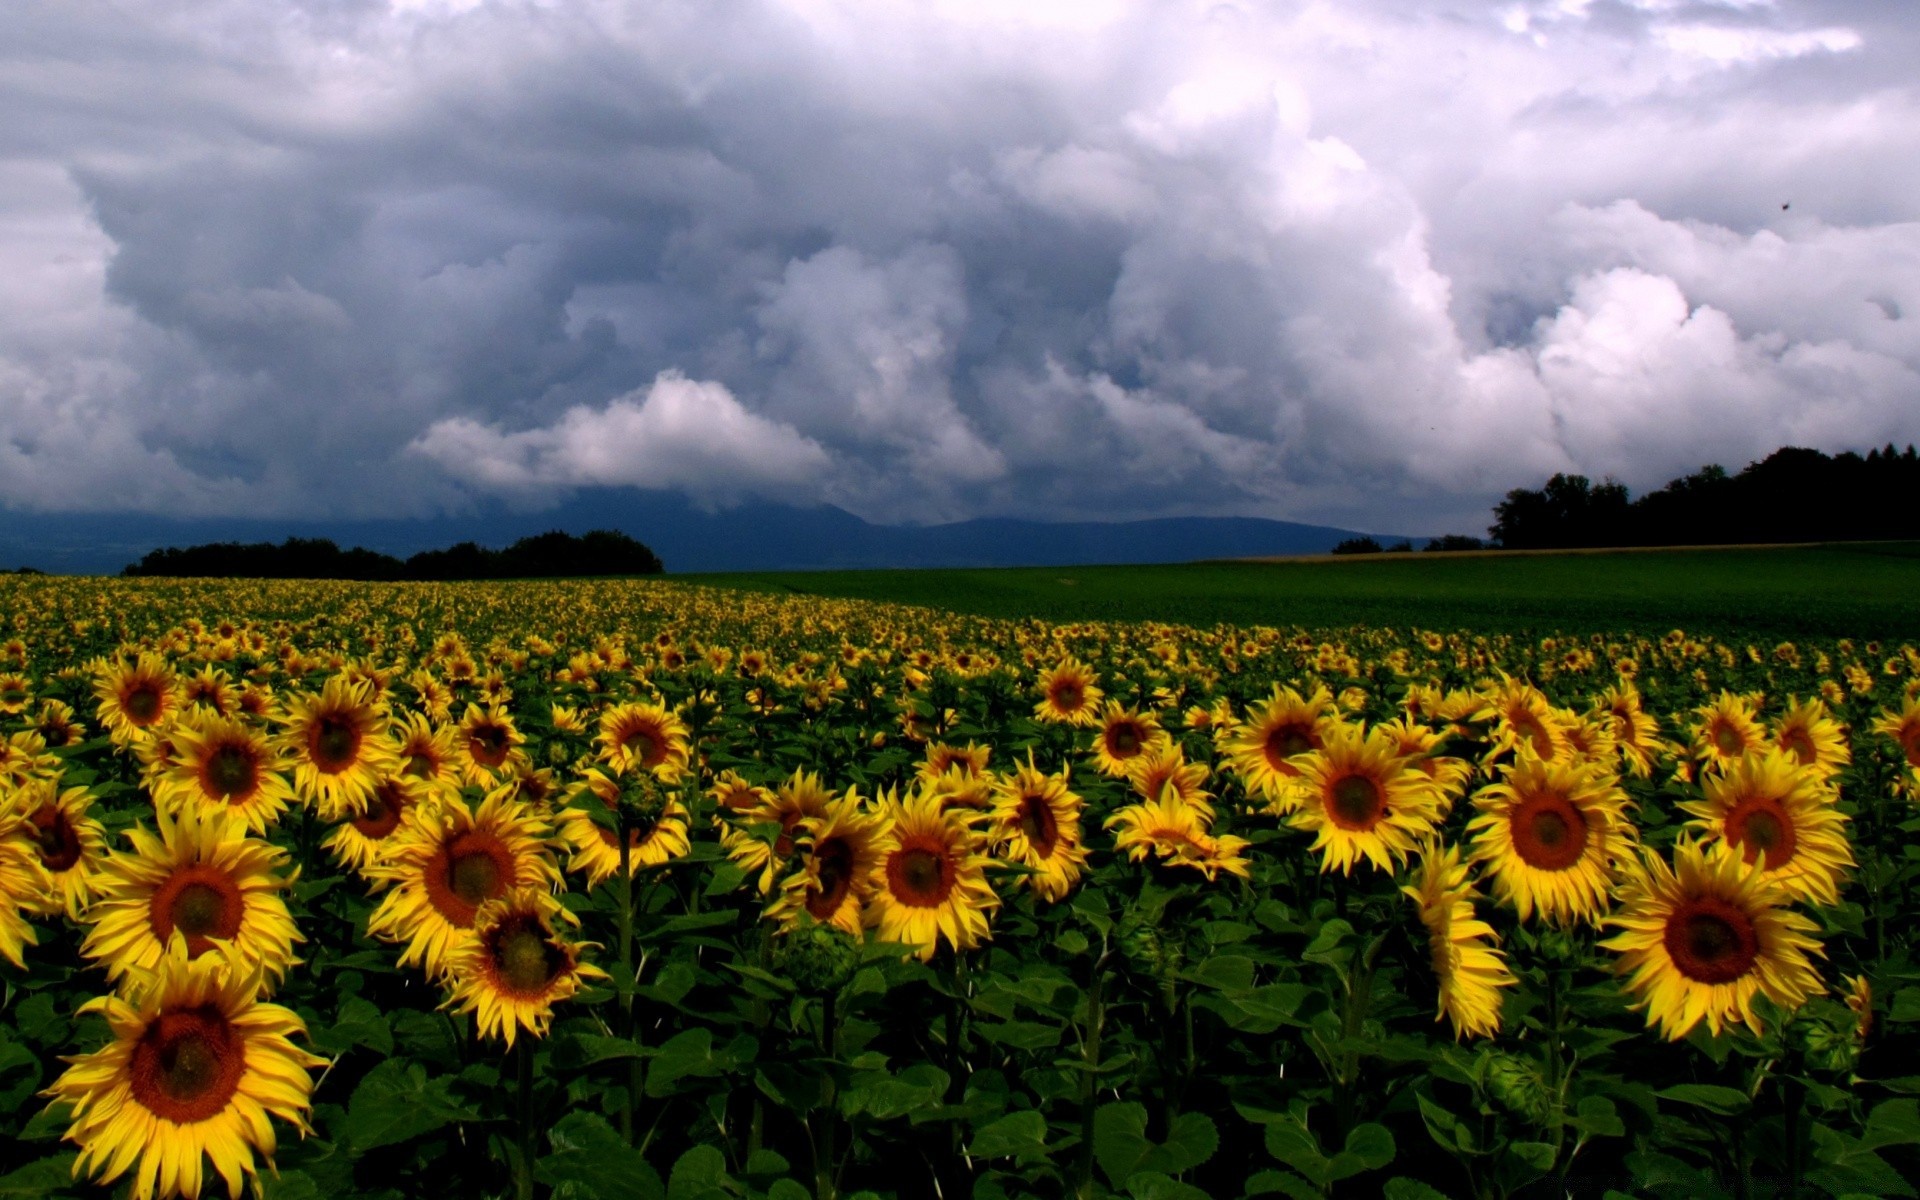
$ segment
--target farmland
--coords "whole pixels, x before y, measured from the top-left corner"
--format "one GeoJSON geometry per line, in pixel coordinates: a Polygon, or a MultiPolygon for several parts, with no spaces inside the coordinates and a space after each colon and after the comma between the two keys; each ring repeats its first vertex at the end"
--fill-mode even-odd
{"type": "Polygon", "coordinates": [[[1920,739],[1916,548],[1890,545],[1643,555],[715,578],[711,581],[421,584],[0,578],[0,1195],[223,1195],[257,1185],[268,1197],[1128,1197],[1912,1195],[1920,1166],[1920,969],[1914,963],[1920,739]]]}

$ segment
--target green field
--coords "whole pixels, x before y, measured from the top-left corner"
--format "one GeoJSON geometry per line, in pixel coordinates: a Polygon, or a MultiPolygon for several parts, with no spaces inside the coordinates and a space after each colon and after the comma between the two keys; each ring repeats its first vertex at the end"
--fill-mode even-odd
{"type": "Polygon", "coordinates": [[[1838,544],[1813,547],[1468,556],[1421,554],[1268,563],[1223,562],[1146,566],[809,572],[689,575],[688,582],[774,593],[856,598],[931,606],[997,618],[1163,620],[1202,625],[1218,622],[1319,627],[1364,623],[1522,633],[1684,629],[1751,636],[1920,637],[1920,542],[1838,544]]]}

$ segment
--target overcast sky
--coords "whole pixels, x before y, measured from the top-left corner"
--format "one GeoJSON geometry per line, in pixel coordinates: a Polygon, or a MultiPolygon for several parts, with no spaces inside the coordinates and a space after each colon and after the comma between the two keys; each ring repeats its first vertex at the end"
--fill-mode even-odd
{"type": "Polygon", "coordinates": [[[1479,531],[1498,495],[1561,470],[1615,476],[1639,491],[1712,460],[1736,468],[1782,444],[1857,449],[1920,440],[1920,8],[1900,0],[1366,0],[1121,3],[1026,0],[230,0],[0,0],[0,504],[16,509],[357,517],[454,512],[489,494],[536,507],[595,483],[679,490],[712,507],[751,497],[837,504],[875,522],[1236,513],[1414,532],[1479,531]]]}

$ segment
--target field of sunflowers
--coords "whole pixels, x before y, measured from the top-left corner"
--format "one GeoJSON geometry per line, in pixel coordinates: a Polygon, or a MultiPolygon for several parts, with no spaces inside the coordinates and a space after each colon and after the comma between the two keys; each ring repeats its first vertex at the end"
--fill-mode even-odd
{"type": "Polygon", "coordinates": [[[1920,648],[1858,637],[1755,644],[1672,631],[1524,638],[1402,626],[1323,629],[990,620],[876,603],[756,595],[656,581],[390,585],[0,577],[0,1196],[552,1197],[556,1200],[1094,1197],[1920,1196],[1920,898],[1920,648]]]}

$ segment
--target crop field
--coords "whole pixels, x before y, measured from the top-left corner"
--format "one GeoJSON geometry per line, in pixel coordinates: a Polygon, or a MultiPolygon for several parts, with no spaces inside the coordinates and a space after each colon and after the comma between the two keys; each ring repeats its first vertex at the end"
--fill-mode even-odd
{"type": "Polygon", "coordinates": [[[1871,636],[1920,639],[1920,543],[1885,542],[1778,548],[1529,553],[1520,555],[1392,554],[1330,560],[1046,568],[801,572],[696,576],[703,583],[783,595],[805,594],[923,605],[1006,619],[1174,621],[1205,626],[1220,622],[1316,628],[1364,624],[1469,629],[1484,633],[1664,632],[1673,628],[1729,636],[1871,636]]]}
{"type": "Polygon", "coordinates": [[[1920,1195],[1920,839],[1920,557],[1897,546],[1633,556],[984,572],[462,584],[0,578],[0,1196],[537,1197],[564,1200],[1089,1197],[1868,1197],[1920,1195]]]}

